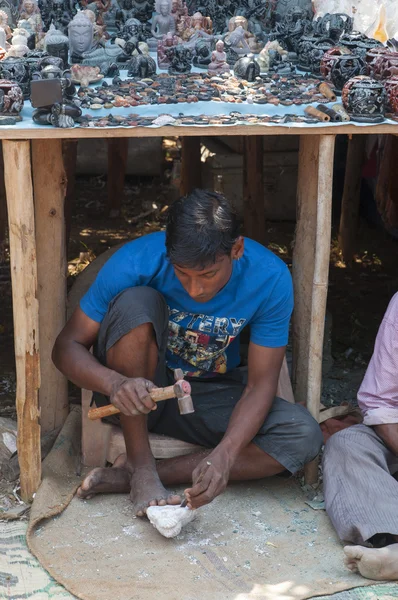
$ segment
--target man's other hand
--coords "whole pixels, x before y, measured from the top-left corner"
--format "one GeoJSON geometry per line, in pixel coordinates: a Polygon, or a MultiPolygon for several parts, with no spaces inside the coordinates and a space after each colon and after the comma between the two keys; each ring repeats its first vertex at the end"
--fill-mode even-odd
{"type": "Polygon", "coordinates": [[[185,496],[188,501],[187,506],[192,509],[196,509],[209,503],[224,491],[228,483],[230,471],[232,464],[229,454],[224,450],[220,449],[216,449],[211,453],[197,466],[193,472],[192,477],[193,483],[191,488],[185,490],[185,496]]]}

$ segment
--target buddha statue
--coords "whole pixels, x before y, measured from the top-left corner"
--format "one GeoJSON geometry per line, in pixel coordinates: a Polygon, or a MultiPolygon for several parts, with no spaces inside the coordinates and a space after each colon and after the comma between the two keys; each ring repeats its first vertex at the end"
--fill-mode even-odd
{"type": "Polygon", "coordinates": [[[211,56],[211,61],[208,67],[209,74],[213,75],[217,75],[225,72],[229,72],[230,68],[227,62],[227,56],[224,50],[224,43],[221,39],[216,42],[216,47],[211,56]]]}
{"type": "Polygon", "coordinates": [[[66,67],[68,63],[69,51],[69,40],[67,36],[61,31],[56,29],[54,25],[51,23],[49,30],[45,35],[44,40],[44,47],[48,54],[52,56],[61,58],[65,67],[66,67]]]}
{"type": "Polygon", "coordinates": [[[152,38],[147,39],[150,50],[156,50],[157,46],[157,42],[163,38],[163,36],[169,33],[175,33],[176,27],[175,19],[171,13],[171,0],[156,0],[155,4],[156,14],[153,19],[151,30],[152,38]]]}
{"type": "MultiPolygon", "coordinates": [[[[6,50],[6,34],[5,30],[1,27],[0,28],[0,49],[6,50]]],[[[4,58],[4,54],[3,57],[1,58],[4,58]]]]}
{"type": "MultiPolygon", "coordinates": [[[[71,57],[82,57],[87,52],[94,48],[94,27],[92,22],[86,15],[79,11],[68,26],[68,34],[71,57]]],[[[73,58],[71,62],[74,62],[73,58]]]]}
{"type": "Polygon", "coordinates": [[[0,10],[0,27],[5,30],[6,37],[6,41],[10,41],[12,37],[12,33],[11,29],[8,24],[8,17],[7,13],[3,10],[0,10]]]}
{"type": "Polygon", "coordinates": [[[168,51],[168,48],[175,46],[179,43],[179,38],[171,33],[167,33],[158,43],[157,52],[157,58],[158,68],[161,70],[167,70],[170,65],[170,59],[168,51]]]}

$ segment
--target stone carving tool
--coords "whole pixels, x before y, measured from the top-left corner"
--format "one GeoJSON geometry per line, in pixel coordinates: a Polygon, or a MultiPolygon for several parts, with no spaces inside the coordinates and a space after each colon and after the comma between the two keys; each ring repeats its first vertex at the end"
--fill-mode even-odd
{"type": "MultiPolygon", "coordinates": [[[[203,479],[204,476],[207,471],[207,467],[206,470],[202,471],[195,485],[200,484],[203,479]]],[[[181,502],[180,507],[180,508],[184,508],[186,507],[188,503],[188,499],[186,498],[181,502]]],[[[211,466],[211,462],[209,461],[207,461],[207,465],[210,466],[211,466]]]]}
{"type": "MultiPolygon", "coordinates": [[[[183,373],[181,369],[176,369],[174,373],[176,384],[162,388],[155,388],[148,393],[154,402],[158,402],[177,397],[180,414],[185,415],[190,414],[194,412],[194,408],[191,395],[191,387],[188,381],[183,379],[183,373]]],[[[89,419],[94,420],[120,413],[119,409],[111,404],[106,406],[90,409],[88,413],[89,419]]]]}

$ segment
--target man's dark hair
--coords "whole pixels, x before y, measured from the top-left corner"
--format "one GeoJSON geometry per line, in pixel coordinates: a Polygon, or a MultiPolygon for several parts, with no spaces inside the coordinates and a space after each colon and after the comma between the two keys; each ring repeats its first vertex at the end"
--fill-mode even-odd
{"type": "Polygon", "coordinates": [[[216,192],[196,189],[191,194],[178,200],[172,204],[169,211],[166,232],[166,241],[167,255],[171,263],[187,268],[202,269],[216,262],[218,258],[224,255],[230,255],[233,246],[239,235],[239,226],[236,213],[231,203],[222,195],[216,192]]]}

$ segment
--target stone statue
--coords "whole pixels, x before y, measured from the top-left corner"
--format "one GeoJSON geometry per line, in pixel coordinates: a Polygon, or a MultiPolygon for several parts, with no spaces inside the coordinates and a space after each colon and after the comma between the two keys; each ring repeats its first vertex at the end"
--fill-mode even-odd
{"type": "Polygon", "coordinates": [[[227,56],[224,50],[224,43],[221,39],[216,42],[216,47],[211,56],[211,61],[208,67],[208,70],[211,75],[215,75],[226,72],[231,71],[227,62],[227,56]]]}
{"type": "MultiPolygon", "coordinates": [[[[5,50],[6,46],[6,33],[4,29],[0,27],[0,49],[1,49],[5,50]]],[[[4,58],[5,54],[5,51],[2,56],[1,58],[4,58]]]]}
{"type": "Polygon", "coordinates": [[[278,63],[287,59],[288,51],[282,48],[278,41],[267,42],[267,43],[257,58],[257,62],[258,62],[260,66],[261,72],[265,73],[270,71],[278,63]]]}
{"type": "Polygon", "coordinates": [[[163,35],[167,35],[167,33],[175,33],[176,29],[176,25],[175,20],[171,13],[171,0],[156,0],[155,7],[157,13],[153,19],[151,30],[152,38],[149,38],[148,43],[150,49],[156,49],[158,40],[162,39],[163,35]]]}
{"type": "Polygon", "coordinates": [[[93,49],[94,45],[94,28],[93,24],[89,18],[81,12],[79,12],[68,25],[68,33],[71,56],[82,57],[87,52],[93,49]]]}
{"type": "Polygon", "coordinates": [[[284,18],[289,9],[299,8],[306,12],[307,18],[312,18],[312,0],[278,0],[275,11],[276,17],[278,21],[284,18]]]}
{"type": "Polygon", "coordinates": [[[45,27],[48,29],[52,22],[56,28],[66,33],[69,25],[76,11],[73,11],[64,0],[49,0],[43,5],[42,14],[45,27]]]}
{"type": "Polygon", "coordinates": [[[169,56],[167,52],[168,48],[175,46],[179,43],[179,38],[171,33],[167,33],[158,43],[157,52],[157,58],[158,68],[161,70],[167,70],[170,65],[170,60],[169,56]]]}
{"type": "Polygon", "coordinates": [[[8,17],[7,13],[3,10],[0,10],[0,27],[5,31],[6,37],[6,41],[10,41],[12,37],[12,33],[11,29],[8,24],[8,17]]]}
{"type": "Polygon", "coordinates": [[[138,54],[134,55],[127,64],[128,72],[128,77],[139,77],[142,79],[153,76],[156,72],[156,64],[153,58],[149,56],[149,54],[146,55],[141,53],[138,47],[137,48],[138,54]]]}
{"type": "Polygon", "coordinates": [[[25,56],[29,52],[29,48],[27,44],[28,40],[26,35],[26,30],[19,29],[15,29],[12,38],[11,45],[7,53],[7,58],[11,57],[16,58],[21,58],[25,56]]]}
{"type": "Polygon", "coordinates": [[[170,66],[167,72],[171,75],[186,74],[191,71],[193,53],[191,49],[182,44],[178,44],[177,46],[169,48],[167,52],[170,62],[170,66]]]}
{"type": "Polygon", "coordinates": [[[194,49],[195,51],[195,55],[193,61],[194,66],[201,68],[207,68],[212,59],[211,57],[215,42],[203,39],[200,39],[195,45],[194,49]]]}
{"type": "Polygon", "coordinates": [[[31,25],[36,35],[36,40],[39,41],[40,36],[43,30],[43,24],[41,14],[36,0],[23,0],[22,4],[20,8],[20,18],[28,21],[31,25]]]}
{"type": "Polygon", "coordinates": [[[61,58],[65,67],[66,67],[68,63],[69,53],[69,40],[67,36],[61,31],[56,29],[52,23],[49,30],[45,35],[44,40],[44,47],[48,54],[52,56],[61,58]]]}
{"type": "Polygon", "coordinates": [[[240,15],[231,18],[228,23],[228,32],[224,38],[227,43],[230,41],[230,37],[238,39],[238,36],[234,36],[234,34],[239,28],[239,38],[241,38],[239,42],[231,41],[231,44],[238,53],[245,53],[249,52],[256,53],[260,52],[261,47],[256,38],[248,29],[248,22],[246,18],[240,15]],[[244,39],[242,37],[241,31],[243,29],[244,39]],[[241,52],[238,52],[240,48],[241,52]]]}
{"type": "Polygon", "coordinates": [[[251,52],[250,48],[246,40],[245,32],[242,26],[238,26],[236,29],[229,33],[224,37],[224,41],[227,46],[234,50],[238,55],[247,54],[251,52]]]}
{"type": "Polygon", "coordinates": [[[176,27],[180,19],[184,16],[188,16],[188,9],[186,3],[182,0],[172,0],[172,4],[171,13],[175,20],[176,24],[176,27]]]}
{"type": "Polygon", "coordinates": [[[88,17],[88,19],[92,22],[93,26],[93,36],[94,46],[105,45],[106,41],[104,26],[99,24],[96,19],[96,15],[94,11],[90,9],[86,9],[82,11],[84,15],[88,17]]]}

